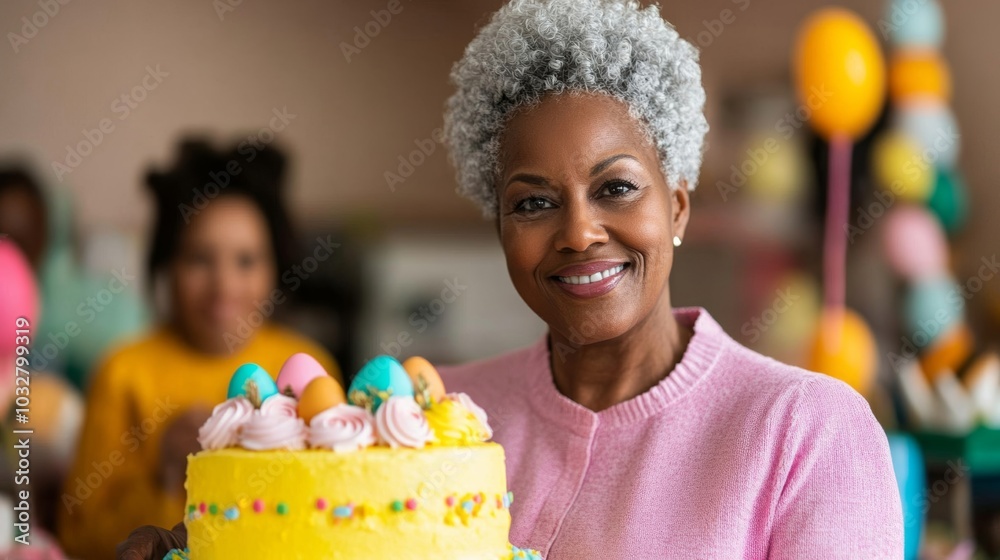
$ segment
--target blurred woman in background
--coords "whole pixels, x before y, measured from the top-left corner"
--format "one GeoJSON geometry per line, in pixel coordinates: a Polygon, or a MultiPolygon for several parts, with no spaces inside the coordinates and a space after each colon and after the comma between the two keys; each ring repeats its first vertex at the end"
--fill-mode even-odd
{"type": "Polygon", "coordinates": [[[63,491],[59,530],[62,543],[70,555],[86,559],[112,557],[116,545],[139,523],[171,524],[183,514],[186,455],[197,450],[197,430],[210,413],[211,406],[225,399],[224,389],[233,370],[245,362],[256,362],[275,376],[286,357],[299,351],[311,354],[337,379],[342,376],[329,354],[316,343],[267,321],[274,310],[289,296],[277,284],[282,271],[288,270],[293,239],[281,196],[285,157],[270,146],[256,152],[217,151],[204,142],[183,141],[175,167],[149,173],[145,181],[155,197],[155,220],[148,260],[149,281],[164,322],[151,334],[110,354],[93,377],[88,394],[87,414],[76,460],[63,491]]]}

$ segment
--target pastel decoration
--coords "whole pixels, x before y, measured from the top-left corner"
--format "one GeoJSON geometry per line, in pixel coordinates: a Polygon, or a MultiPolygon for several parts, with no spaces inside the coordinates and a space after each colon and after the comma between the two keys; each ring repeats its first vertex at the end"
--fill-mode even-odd
{"type": "Polygon", "coordinates": [[[260,403],[270,397],[279,393],[278,388],[271,376],[264,368],[254,363],[246,363],[237,368],[230,381],[227,393],[227,399],[242,396],[247,397],[251,395],[251,383],[259,400],[253,404],[259,407],[260,403]]]}
{"type": "Polygon", "coordinates": [[[874,173],[878,186],[900,200],[912,202],[923,202],[929,197],[934,183],[935,174],[933,165],[921,157],[920,146],[906,135],[896,132],[889,132],[880,136],[874,146],[872,153],[874,173]]]}
{"type": "Polygon", "coordinates": [[[413,385],[416,400],[425,408],[429,407],[432,402],[439,401],[446,395],[444,384],[439,373],[429,361],[419,356],[413,356],[404,361],[402,365],[409,377],[413,385]]]}
{"type": "Polygon", "coordinates": [[[903,336],[910,340],[919,348],[925,347],[933,343],[937,337],[953,328],[964,320],[965,302],[962,292],[953,278],[946,276],[919,279],[910,285],[903,302],[903,336]]]}
{"type": "Polygon", "coordinates": [[[942,45],[944,34],[944,25],[942,9],[937,0],[893,0],[889,5],[885,18],[879,24],[880,31],[884,38],[887,34],[894,44],[900,47],[918,47],[937,48],[942,45]]]}
{"type": "Polygon", "coordinates": [[[920,50],[905,50],[895,53],[890,61],[889,74],[889,90],[891,99],[897,103],[916,98],[927,98],[945,103],[950,101],[952,92],[951,76],[945,61],[936,50],[922,49],[920,50]]]}
{"type": "Polygon", "coordinates": [[[338,382],[330,376],[316,377],[306,385],[298,402],[298,414],[308,425],[314,417],[324,411],[346,402],[343,390],[338,382]]]}
{"type": "Polygon", "coordinates": [[[938,167],[950,168],[955,166],[960,152],[960,132],[951,109],[945,103],[935,102],[915,102],[898,105],[894,118],[895,127],[919,144],[922,158],[938,167]]]}
{"type": "Polygon", "coordinates": [[[489,436],[486,429],[475,414],[456,400],[447,399],[433,402],[429,408],[424,411],[426,419],[434,434],[436,444],[450,446],[470,445],[488,440],[489,436]]]}
{"type": "Polygon", "coordinates": [[[954,376],[954,372],[970,357],[974,347],[974,341],[972,333],[966,323],[960,323],[950,328],[938,336],[931,345],[924,350],[920,357],[920,367],[929,381],[933,382],[942,376],[954,376]]]}
{"type": "Polygon", "coordinates": [[[363,408],[346,404],[340,404],[314,415],[309,424],[309,432],[308,441],[310,446],[314,448],[324,448],[339,452],[356,451],[375,444],[374,419],[369,411],[363,408]]]}
{"type": "Polygon", "coordinates": [[[237,445],[240,438],[240,430],[249,420],[255,408],[246,397],[233,397],[214,407],[212,415],[199,430],[197,439],[203,450],[209,450],[220,449],[237,445]]]}
{"type": "Polygon", "coordinates": [[[292,397],[299,398],[305,388],[313,379],[329,375],[319,362],[309,354],[303,353],[296,353],[289,357],[282,366],[277,376],[276,383],[281,393],[292,397]]]}
{"type": "Polygon", "coordinates": [[[904,524],[904,560],[916,560],[925,521],[924,514],[921,507],[924,502],[924,493],[926,489],[925,470],[921,449],[913,437],[902,433],[888,433],[887,435],[892,463],[902,503],[904,524]]]}
{"type": "Polygon", "coordinates": [[[422,448],[428,443],[434,440],[434,436],[422,409],[413,398],[406,396],[391,396],[380,406],[375,414],[375,424],[377,437],[380,442],[393,448],[405,447],[412,448],[422,448]]]}
{"type": "Polygon", "coordinates": [[[885,218],[884,228],[882,232],[882,245],[888,263],[897,274],[910,281],[946,274],[948,262],[948,248],[944,233],[938,221],[924,208],[908,205],[901,205],[892,209],[885,218]]]}
{"type": "Polygon", "coordinates": [[[794,68],[799,102],[811,110],[810,125],[827,140],[839,135],[854,139],[868,131],[881,110],[885,94],[885,62],[876,38],[862,18],[850,11],[842,8],[828,7],[814,12],[800,28],[794,51],[794,68]]]}
{"type": "MultiPolygon", "coordinates": [[[[0,336],[0,356],[5,357],[13,356],[18,345],[15,340],[14,329],[27,328],[37,338],[40,334],[35,323],[39,312],[38,290],[33,272],[29,262],[15,243],[6,238],[0,237],[0,271],[2,271],[3,289],[0,295],[0,321],[6,331],[4,336],[0,336]],[[23,316],[28,323],[22,327],[17,327],[17,319],[23,316]]],[[[13,371],[12,360],[4,362],[3,370],[13,371]]],[[[14,386],[12,382],[4,385],[3,389],[14,386]]]]}
{"type": "Polygon", "coordinates": [[[843,380],[864,396],[870,388],[873,381],[877,365],[877,348],[871,331],[864,319],[854,311],[844,308],[825,308],[822,314],[812,342],[809,369],[843,380]]]}
{"type": "Polygon", "coordinates": [[[395,358],[387,355],[379,355],[364,365],[355,377],[349,387],[348,396],[350,403],[367,408],[373,412],[377,410],[387,398],[392,396],[403,397],[414,397],[414,386],[407,372],[395,358]]]}
{"type": "Polygon", "coordinates": [[[802,147],[798,142],[767,136],[752,141],[747,148],[746,154],[750,156],[757,165],[756,171],[746,175],[746,186],[749,192],[759,199],[770,202],[785,203],[793,201],[804,191],[804,187],[809,181],[809,163],[802,147]]]}
{"type": "Polygon", "coordinates": [[[954,234],[961,230],[967,218],[968,212],[968,197],[964,182],[956,169],[938,169],[936,175],[933,189],[927,201],[927,205],[937,217],[948,234],[954,234]]]}

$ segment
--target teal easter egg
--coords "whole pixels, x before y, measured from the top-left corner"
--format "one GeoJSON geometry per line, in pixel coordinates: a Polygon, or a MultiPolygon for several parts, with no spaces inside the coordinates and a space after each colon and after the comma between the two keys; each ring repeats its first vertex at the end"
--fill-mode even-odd
{"type": "Polygon", "coordinates": [[[377,409],[388,396],[414,396],[414,389],[411,379],[399,361],[389,355],[379,355],[364,365],[351,382],[348,392],[348,398],[352,404],[369,407],[373,411],[377,409]]]}
{"type": "Polygon", "coordinates": [[[957,171],[948,169],[938,169],[934,186],[927,203],[932,212],[938,217],[943,227],[948,234],[954,234],[959,231],[964,224],[968,213],[968,199],[964,183],[957,171]]]}
{"type": "Polygon", "coordinates": [[[887,31],[896,45],[902,47],[916,47],[939,48],[943,42],[944,32],[944,21],[942,9],[937,0],[894,0],[889,3],[888,10],[884,19],[879,22],[878,26],[884,38],[887,31]]]}
{"type": "Polygon", "coordinates": [[[964,320],[965,307],[962,292],[955,280],[947,276],[919,279],[912,284],[903,302],[905,336],[910,339],[919,347],[926,347],[939,336],[964,320]]]}
{"type": "Polygon", "coordinates": [[[253,363],[247,363],[240,366],[234,373],[230,381],[227,394],[227,398],[233,398],[239,396],[248,396],[247,392],[248,382],[253,382],[256,386],[258,395],[261,402],[274,395],[279,393],[277,385],[266,370],[257,364],[253,363]]]}

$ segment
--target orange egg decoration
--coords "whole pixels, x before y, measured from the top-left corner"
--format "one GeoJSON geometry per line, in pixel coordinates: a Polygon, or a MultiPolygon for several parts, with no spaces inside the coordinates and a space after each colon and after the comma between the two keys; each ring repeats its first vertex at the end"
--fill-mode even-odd
{"type": "Polygon", "coordinates": [[[427,359],[417,356],[413,356],[404,361],[402,365],[413,382],[415,397],[418,403],[425,408],[433,402],[440,401],[446,394],[444,384],[435,367],[427,359]]]}
{"type": "Polygon", "coordinates": [[[346,403],[345,391],[334,378],[327,376],[315,378],[307,384],[300,397],[298,404],[298,415],[308,424],[315,415],[337,405],[346,403]]]}

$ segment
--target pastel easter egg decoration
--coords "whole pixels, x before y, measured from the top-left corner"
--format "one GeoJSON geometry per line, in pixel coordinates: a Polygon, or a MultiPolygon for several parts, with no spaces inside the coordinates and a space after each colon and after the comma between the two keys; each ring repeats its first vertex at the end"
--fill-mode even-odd
{"type": "Polygon", "coordinates": [[[907,136],[897,132],[890,132],[880,136],[873,147],[873,167],[875,176],[880,187],[884,190],[903,200],[911,202],[923,202],[929,197],[934,183],[934,169],[932,164],[922,159],[919,145],[907,136]]]}
{"type": "Polygon", "coordinates": [[[956,169],[938,169],[932,191],[927,201],[927,205],[938,218],[947,233],[952,235],[960,231],[966,220],[968,213],[968,198],[964,182],[956,169]]]}
{"type": "Polygon", "coordinates": [[[920,47],[937,48],[941,46],[944,35],[944,21],[942,9],[937,0],[894,0],[889,3],[886,17],[877,24],[884,37],[887,32],[895,45],[901,47],[920,47]]]}
{"type": "Polygon", "coordinates": [[[277,385],[282,394],[296,398],[300,398],[303,391],[308,384],[316,378],[329,376],[327,372],[315,358],[305,353],[296,353],[289,357],[283,365],[277,377],[277,385]]]}
{"type": "Polygon", "coordinates": [[[894,54],[890,62],[889,75],[889,91],[891,99],[896,102],[903,102],[917,98],[926,98],[946,102],[950,101],[952,90],[950,73],[942,56],[935,50],[906,50],[894,54]]]}
{"type": "Polygon", "coordinates": [[[337,405],[346,403],[346,399],[342,388],[336,380],[328,375],[312,379],[303,389],[298,402],[298,414],[308,425],[314,416],[337,405]]]}
{"type": "Polygon", "coordinates": [[[931,162],[937,167],[953,168],[957,162],[961,145],[959,128],[954,116],[948,105],[940,102],[908,102],[898,106],[894,116],[894,124],[898,129],[918,143],[921,150],[921,157],[926,161],[931,162]]]}
{"type": "Polygon", "coordinates": [[[912,283],[904,298],[903,305],[904,331],[902,335],[911,340],[918,347],[925,347],[933,343],[938,337],[964,321],[965,311],[963,293],[955,280],[946,274],[938,277],[923,278],[912,283]]]}
{"type": "Polygon", "coordinates": [[[940,224],[926,209],[913,205],[899,205],[887,214],[882,235],[882,245],[888,263],[896,273],[908,280],[913,281],[923,278],[936,277],[946,273],[948,264],[948,248],[944,233],[940,224]]]}
{"type": "Polygon", "coordinates": [[[429,361],[422,357],[414,356],[404,361],[402,365],[414,385],[415,399],[424,409],[429,408],[433,402],[437,402],[443,399],[446,393],[443,381],[436,369],[429,361]]]}
{"type": "Polygon", "coordinates": [[[816,131],[826,138],[844,137],[854,139],[868,131],[881,110],[885,94],[885,63],[877,40],[864,20],[853,12],[842,8],[828,7],[814,12],[801,27],[796,43],[793,65],[795,72],[798,100],[813,113],[809,121],[816,131]]]}
{"type": "Polygon", "coordinates": [[[809,363],[809,369],[843,380],[863,395],[867,393],[873,382],[877,365],[877,349],[872,332],[863,318],[854,311],[844,308],[828,308],[823,311],[818,328],[814,336],[809,363]]]}
{"type": "Polygon", "coordinates": [[[966,324],[962,322],[951,327],[943,333],[937,336],[931,345],[923,350],[919,360],[922,371],[929,381],[933,383],[935,379],[943,375],[953,375],[959,368],[971,355],[974,349],[975,341],[971,331],[966,324]]]}
{"type": "Polygon", "coordinates": [[[230,381],[227,394],[227,398],[242,396],[247,397],[257,408],[266,399],[279,393],[277,385],[267,371],[257,363],[246,363],[237,368],[230,381]]]}
{"type": "Polygon", "coordinates": [[[351,404],[364,407],[374,412],[391,396],[404,397],[414,397],[414,385],[406,371],[397,359],[387,355],[380,355],[367,362],[356,375],[349,386],[348,397],[351,404]]]}

